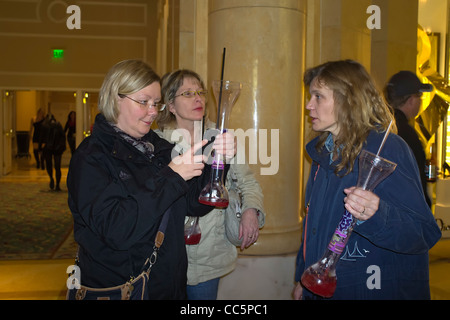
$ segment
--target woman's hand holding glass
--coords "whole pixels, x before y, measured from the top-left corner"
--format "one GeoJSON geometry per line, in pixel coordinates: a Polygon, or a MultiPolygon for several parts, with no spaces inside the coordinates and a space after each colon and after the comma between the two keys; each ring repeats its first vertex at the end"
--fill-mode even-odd
{"type": "Polygon", "coordinates": [[[370,191],[355,187],[344,189],[344,191],[347,195],[344,199],[345,207],[353,216],[359,220],[364,221],[369,219],[377,212],[379,205],[380,200],[377,195],[370,191]]]}
{"type": "MultiPolygon", "coordinates": [[[[207,156],[198,152],[209,141],[205,139],[195,144],[187,152],[172,159],[168,166],[177,173],[186,181],[192,179],[193,177],[200,176],[204,167],[204,163],[207,162],[207,156]]],[[[223,155],[227,161],[231,159],[235,156],[237,148],[234,135],[229,132],[217,135],[214,141],[213,148],[219,154],[223,155]]]]}
{"type": "Polygon", "coordinates": [[[220,154],[225,157],[225,160],[228,161],[232,159],[235,155],[237,151],[237,148],[234,134],[230,132],[226,132],[216,136],[214,141],[213,148],[218,154],[220,154]]]}

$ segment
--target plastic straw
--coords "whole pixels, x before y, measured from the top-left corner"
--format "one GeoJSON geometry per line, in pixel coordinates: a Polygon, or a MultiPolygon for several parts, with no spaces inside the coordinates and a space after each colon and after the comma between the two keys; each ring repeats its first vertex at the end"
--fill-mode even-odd
{"type": "Polygon", "coordinates": [[[383,147],[388,135],[389,135],[389,132],[391,128],[393,122],[392,119],[388,127],[388,128],[385,133],[384,137],[380,146],[376,155],[378,157],[381,151],[382,147],[383,147]]]}
{"type": "Polygon", "coordinates": [[[224,48],[223,51],[223,56],[222,65],[220,87],[218,103],[218,112],[217,114],[216,129],[219,124],[220,117],[221,111],[221,107],[222,91],[224,75],[225,58],[226,52],[226,48],[224,48]]]}

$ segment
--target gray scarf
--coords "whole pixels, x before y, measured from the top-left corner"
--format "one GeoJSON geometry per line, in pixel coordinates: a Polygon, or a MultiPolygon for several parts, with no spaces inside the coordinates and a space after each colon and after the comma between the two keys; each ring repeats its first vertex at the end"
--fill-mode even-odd
{"type": "Polygon", "coordinates": [[[154,155],[154,147],[152,143],[141,139],[137,139],[131,136],[124,132],[115,125],[111,123],[111,125],[117,133],[118,133],[120,137],[133,146],[139,151],[145,155],[148,159],[151,159],[154,155]]]}

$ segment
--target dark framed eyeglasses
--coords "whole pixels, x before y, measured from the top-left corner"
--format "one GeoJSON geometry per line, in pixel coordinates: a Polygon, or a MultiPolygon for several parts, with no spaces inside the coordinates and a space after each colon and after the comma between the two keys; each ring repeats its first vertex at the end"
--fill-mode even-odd
{"type": "Polygon", "coordinates": [[[166,105],[161,103],[152,103],[151,101],[147,100],[136,100],[126,95],[122,94],[117,94],[122,98],[127,98],[139,104],[142,109],[147,109],[152,107],[153,108],[159,112],[163,111],[165,109],[166,105]]]}
{"type": "Polygon", "coordinates": [[[206,90],[199,90],[197,91],[186,91],[179,94],[174,97],[175,98],[181,96],[188,98],[192,98],[196,96],[194,95],[198,95],[201,98],[206,98],[208,91],[206,90]]]}

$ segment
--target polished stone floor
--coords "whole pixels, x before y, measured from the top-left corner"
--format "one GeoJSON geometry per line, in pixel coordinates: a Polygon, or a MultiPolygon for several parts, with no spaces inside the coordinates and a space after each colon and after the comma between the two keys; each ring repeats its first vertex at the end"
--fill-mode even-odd
{"type": "MultiPolygon", "coordinates": [[[[73,260],[15,260],[11,261],[0,261],[0,300],[58,300],[65,299],[67,274],[66,273],[67,267],[73,263],[73,260]]],[[[442,239],[430,250],[430,282],[431,296],[433,300],[450,300],[450,239],[442,239]]],[[[1,181],[48,181],[48,176],[44,170],[35,169],[33,160],[20,159],[14,163],[12,173],[6,176],[0,178],[1,181]]],[[[62,185],[65,185],[65,178],[67,174],[67,165],[62,169],[63,177],[62,185]]]]}
{"type": "MultiPolygon", "coordinates": [[[[66,287],[65,283],[67,279],[66,269],[71,264],[73,264],[73,260],[9,260],[0,261],[0,300],[46,300],[65,299],[66,287]]],[[[24,182],[31,181],[46,182],[50,180],[45,170],[36,169],[34,159],[21,158],[13,161],[11,173],[0,178],[2,182],[24,182]]],[[[65,186],[68,168],[68,164],[70,156],[65,153],[62,162],[62,173],[61,186],[65,186]]]]}

